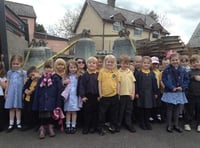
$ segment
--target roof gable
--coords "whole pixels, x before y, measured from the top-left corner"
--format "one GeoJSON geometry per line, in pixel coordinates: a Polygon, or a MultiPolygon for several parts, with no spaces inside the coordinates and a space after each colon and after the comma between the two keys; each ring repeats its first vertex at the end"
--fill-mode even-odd
{"type": "Polygon", "coordinates": [[[6,5],[15,13],[19,16],[29,17],[34,18],[36,18],[36,14],[34,10],[33,6],[32,6],[25,4],[18,3],[9,1],[5,1],[5,5],[6,5]]]}
{"type": "Polygon", "coordinates": [[[189,41],[188,44],[188,46],[192,48],[196,48],[200,47],[200,23],[199,23],[196,28],[193,34],[192,35],[192,36],[189,41]]]}
{"type": "Polygon", "coordinates": [[[121,13],[117,13],[117,14],[110,16],[111,19],[115,21],[126,21],[126,19],[121,13]]]}

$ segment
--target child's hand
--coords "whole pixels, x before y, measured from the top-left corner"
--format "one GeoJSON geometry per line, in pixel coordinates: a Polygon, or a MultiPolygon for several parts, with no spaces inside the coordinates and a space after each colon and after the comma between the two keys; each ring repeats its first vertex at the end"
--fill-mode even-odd
{"type": "Polygon", "coordinates": [[[158,97],[158,95],[155,95],[155,99],[159,98],[158,97]]]}
{"type": "Polygon", "coordinates": [[[70,82],[70,79],[66,79],[64,83],[67,84],[71,83],[70,82]]]}
{"type": "Polygon", "coordinates": [[[84,102],[87,102],[88,98],[86,97],[82,98],[83,103],[84,102]]]}
{"type": "Polygon", "coordinates": [[[176,90],[178,91],[182,91],[182,87],[177,87],[176,90]]]}
{"type": "Polygon", "coordinates": [[[136,94],[135,97],[137,100],[139,98],[139,94],[136,94]]]}
{"type": "Polygon", "coordinates": [[[31,95],[31,91],[27,89],[25,91],[26,96],[27,95],[31,95]]]}
{"type": "Polygon", "coordinates": [[[131,94],[130,96],[132,101],[133,100],[135,99],[135,94],[131,94]]]}
{"type": "Polygon", "coordinates": [[[171,91],[176,92],[177,90],[177,88],[173,88],[173,90],[171,91]]]}
{"type": "Polygon", "coordinates": [[[200,81],[200,75],[196,75],[195,77],[194,75],[194,79],[197,81],[200,81]]]}
{"type": "Polygon", "coordinates": [[[101,97],[100,95],[97,99],[99,102],[101,98],[101,97]]]}

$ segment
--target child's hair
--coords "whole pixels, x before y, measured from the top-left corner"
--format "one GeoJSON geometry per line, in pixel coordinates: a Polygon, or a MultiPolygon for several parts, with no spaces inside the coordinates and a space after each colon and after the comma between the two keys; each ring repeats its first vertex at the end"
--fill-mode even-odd
{"type": "Polygon", "coordinates": [[[114,65],[115,65],[114,69],[117,69],[117,64],[116,57],[113,55],[106,55],[103,62],[103,68],[107,68],[104,66],[107,64],[105,64],[108,59],[110,59],[114,60],[114,65]]]}
{"type": "Polygon", "coordinates": [[[103,61],[104,60],[104,56],[100,55],[98,55],[94,57],[98,58],[96,59],[99,60],[99,59],[103,61]]]}
{"type": "Polygon", "coordinates": [[[193,63],[197,61],[200,61],[200,55],[196,54],[195,54],[193,55],[192,55],[190,59],[190,63],[193,63]]]}
{"type": "Polygon", "coordinates": [[[87,63],[90,62],[96,62],[97,64],[98,61],[96,57],[92,56],[87,59],[87,63]]]}
{"type": "Polygon", "coordinates": [[[76,61],[72,59],[70,59],[67,63],[66,71],[66,75],[69,76],[70,73],[69,68],[70,65],[73,65],[77,67],[77,71],[76,74],[77,78],[81,75],[79,69],[78,70],[78,65],[76,61]]]}
{"type": "Polygon", "coordinates": [[[51,58],[50,60],[46,60],[44,64],[44,69],[47,68],[53,68],[54,66],[54,62],[51,58]]]}
{"type": "Polygon", "coordinates": [[[137,54],[134,58],[134,62],[136,60],[141,60],[142,62],[142,56],[138,55],[137,54]]]}
{"type": "Polygon", "coordinates": [[[148,61],[152,63],[152,60],[150,56],[143,56],[142,58],[142,62],[144,62],[144,60],[147,60],[145,59],[150,60],[148,61]]]}
{"type": "Polygon", "coordinates": [[[6,74],[6,73],[3,62],[0,62],[0,77],[4,77],[6,74]]]}
{"type": "Polygon", "coordinates": [[[125,55],[121,55],[119,60],[120,64],[122,62],[126,63],[130,63],[131,58],[129,57],[131,56],[125,55]]]}
{"type": "Polygon", "coordinates": [[[174,57],[178,57],[180,60],[180,55],[177,53],[172,53],[169,58],[170,60],[174,57]]]}
{"type": "Polygon", "coordinates": [[[33,66],[29,67],[29,69],[27,70],[27,74],[28,76],[33,72],[39,72],[39,70],[35,67],[37,66],[33,66]]]}
{"type": "Polygon", "coordinates": [[[12,63],[15,59],[16,60],[22,64],[23,62],[23,57],[20,55],[14,55],[11,57],[10,64],[11,69],[12,67],[12,63]]]}
{"type": "Polygon", "coordinates": [[[185,62],[189,62],[189,56],[187,55],[181,55],[180,58],[181,63],[182,62],[187,61],[185,62]]]}
{"type": "Polygon", "coordinates": [[[66,61],[64,59],[60,58],[59,58],[55,60],[54,65],[54,70],[57,71],[57,65],[62,64],[63,64],[65,69],[66,69],[66,61]]]}

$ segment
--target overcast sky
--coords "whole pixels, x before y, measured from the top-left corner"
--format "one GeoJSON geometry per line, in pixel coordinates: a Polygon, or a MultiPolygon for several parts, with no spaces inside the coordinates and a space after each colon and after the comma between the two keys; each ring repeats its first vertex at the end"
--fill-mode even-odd
{"type": "MultiPolygon", "coordinates": [[[[167,17],[167,25],[165,28],[169,31],[171,35],[176,35],[180,36],[182,40],[186,43],[188,42],[192,35],[195,29],[200,21],[200,0],[190,0],[186,1],[180,0],[138,0],[137,1],[133,0],[116,0],[116,6],[119,7],[131,10],[132,11],[141,12],[145,12],[145,10],[153,10],[159,15],[167,17]]],[[[63,16],[67,9],[69,9],[82,8],[83,4],[84,4],[85,0],[8,0],[11,1],[32,5],[33,6],[37,16],[37,23],[42,24],[47,28],[57,23],[58,23],[59,20],[63,18],[63,16]]],[[[107,0],[95,0],[103,3],[107,3],[107,0]]]]}

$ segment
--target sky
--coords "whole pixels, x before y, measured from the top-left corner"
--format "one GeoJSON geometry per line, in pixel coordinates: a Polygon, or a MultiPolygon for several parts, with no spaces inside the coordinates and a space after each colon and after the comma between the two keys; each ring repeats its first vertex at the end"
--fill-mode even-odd
{"type": "MultiPolygon", "coordinates": [[[[200,10],[199,8],[200,4],[200,0],[191,0],[187,1],[179,0],[137,0],[138,1],[132,0],[116,0],[116,7],[118,7],[126,9],[137,12],[144,12],[153,10],[155,12],[163,18],[164,18],[164,26],[167,31],[170,32],[170,35],[179,35],[182,40],[185,44],[187,44],[192,35],[200,21],[200,10]]],[[[40,24],[44,25],[45,29],[49,27],[59,23],[59,20],[61,20],[68,9],[82,9],[85,0],[8,0],[10,1],[27,4],[33,6],[37,16],[36,22],[40,24]]],[[[107,3],[107,0],[95,0],[103,3],[107,3]]]]}

